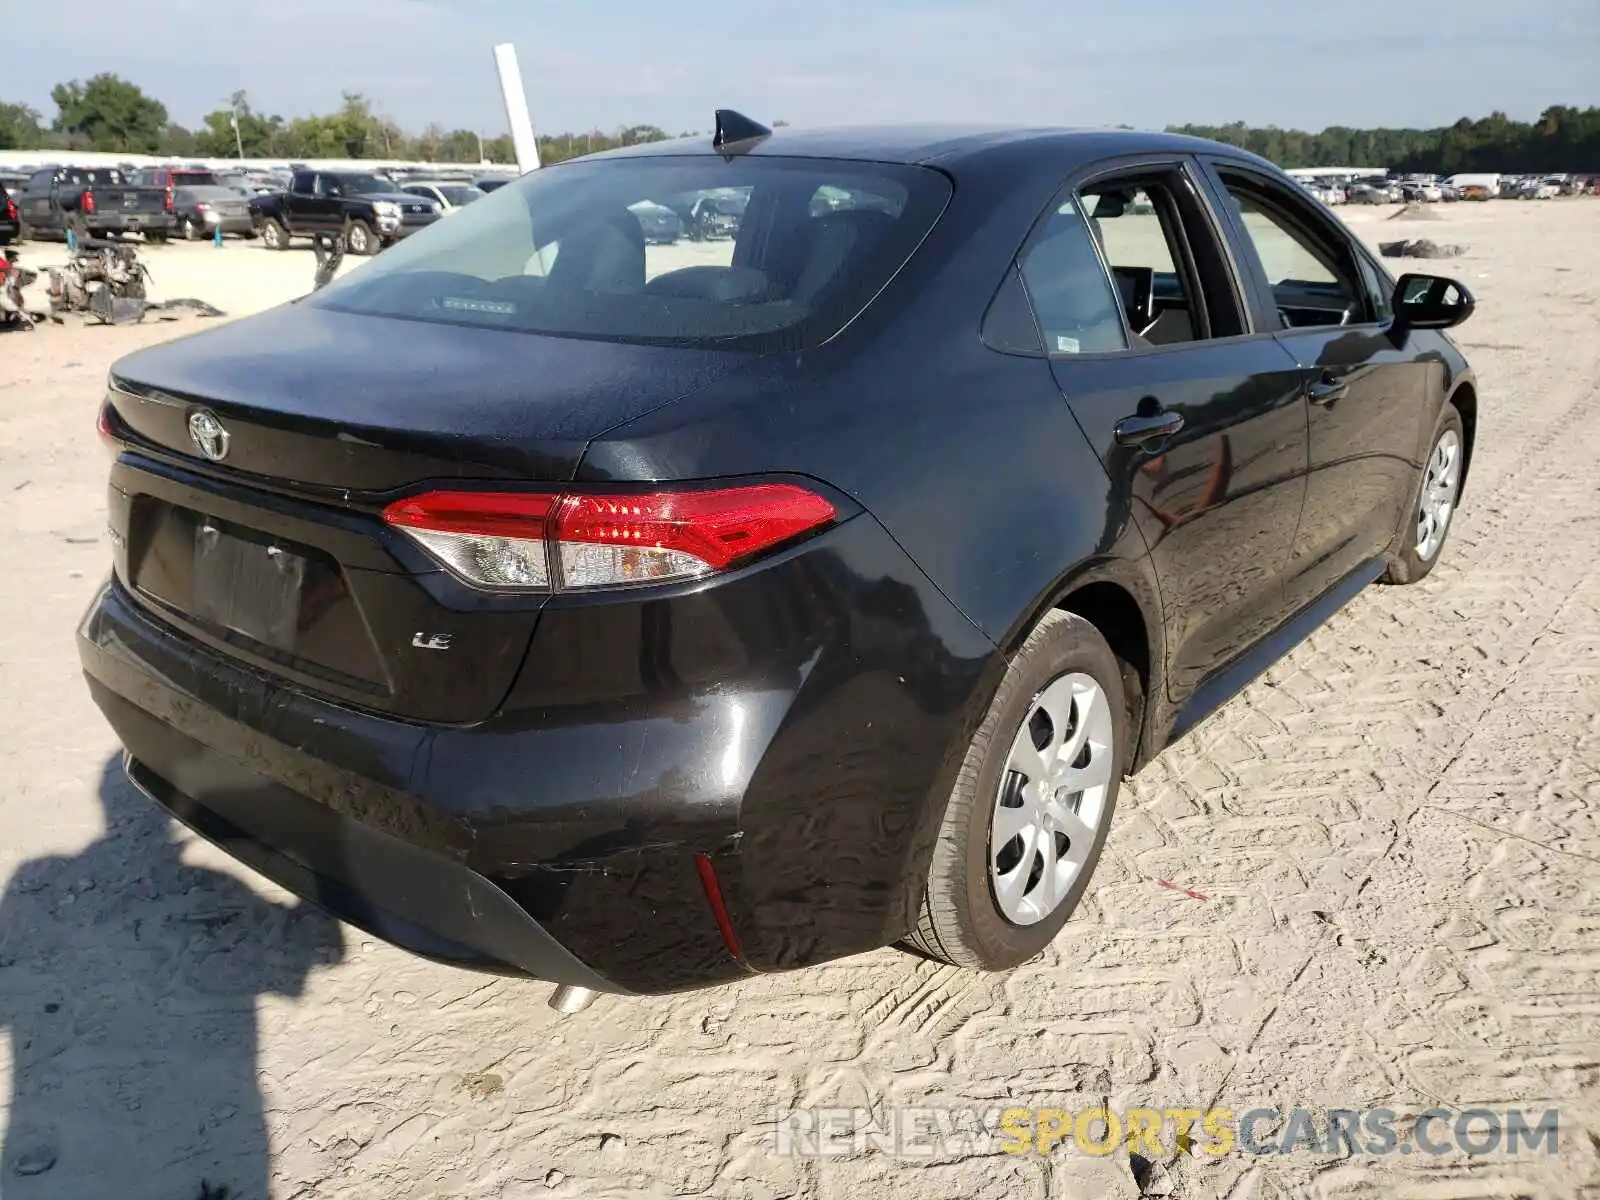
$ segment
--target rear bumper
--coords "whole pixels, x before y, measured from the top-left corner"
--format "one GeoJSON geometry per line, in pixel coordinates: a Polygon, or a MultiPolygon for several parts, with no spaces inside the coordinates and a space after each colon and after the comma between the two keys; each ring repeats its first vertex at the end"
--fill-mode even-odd
{"type": "Polygon", "coordinates": [[[252,232],[256,225],[248,215],[219,217],[212,214],[207,216],[204,225],[208,231],[220,228],[224,234],[240,234],[252,232]]]}
{"type": "Polygon", "coordinates": [[[436,960],[616,992],[667,992],[823,961],[889,944],[911,928],[943,806],[967,742],[1004,667],[996,649],[921,577],[876,524],[864,515],[730,582],[648,602],[548,605],[517,683],[498,716],[475,726],[422,725],[359,711],[313,696],[224,658],[156,619],[115,580],[92,603],[79,630],[80,656],[93,696],[129,752],[133,779],[175,816],[284,887],[372,934],[436,960]],[[698,872],[701,856],[713,866],[737,936],[737,956],[725,942],[698,872]]]}
{"type": "Polygon", "coordinates": [[[176,225],[175,219],[171,214],[163,213],[156,214],[108,212],[86,216],[85,223],[90,232],[142,232],[171,233],[176,225]]]}

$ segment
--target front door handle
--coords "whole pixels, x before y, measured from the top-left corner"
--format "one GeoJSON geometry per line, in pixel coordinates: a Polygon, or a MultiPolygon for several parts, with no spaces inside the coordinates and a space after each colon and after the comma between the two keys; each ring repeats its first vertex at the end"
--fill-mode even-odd
{"type": "Polygon", "coordinates": [[[1185,420],[1181,413],[1163,409],[1151,413],[1125,417],[1116,424],[1113,431],[1114,437],[1121,446],[1142,447],[1175,436],[1184,426],[1185,420]]]}
{"type": "Polygon", "coordinates": [[[1312,404],[1324,407],[1329,406],[1345,396],[1348,390],[1348,384],[1326,373],[1319,381],[1308,388],[1308,399],[1312,404]]]}

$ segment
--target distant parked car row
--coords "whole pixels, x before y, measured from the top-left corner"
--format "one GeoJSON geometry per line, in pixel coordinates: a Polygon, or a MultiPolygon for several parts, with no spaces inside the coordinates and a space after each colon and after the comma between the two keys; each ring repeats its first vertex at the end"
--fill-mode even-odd
{"type": "MultiPolygon", "coordinates": [[[[346,233],[353,253],[368,254],[477,199],[515,176],[442,170],[435,175],[210,168],[176,163],[156,168],[47,166],[0,173],[0,246],[34,237],[65,239],[70,231],[95,238],[140,233],[148,243],[161,243],[176,235],[192,240],[215,238],[216,234],[252,238],[264,233],[271,248],[286,248],[289,239],[326,228],[346,233]],[[348,202],[338,210],[343,224],[322,211],[311,217],[303,188],[307,179],[326,178],[325,188],[345,187],[348,202]],[[294,192],[298,178],[302,185],[301,200],[277,200],[294,192]]],[[[337,199],[320,192],[317,199],[337,199]]]]}
{"type": "Polygon", "coordinates": [[[1382,176],[1301,179],[1301,185],[1314,197],[1329,205],[1411,203],[1416,204],[1447,203],[1461,201],[1484,201],[1497,198],[1548,199],[1561,195],[1595,194],[1597,187],[1596,179],[1572,176],[1515,176],[1495,174],[1468,174],[1441,180],[1434,176],[1414,175],[1392,178],[1382,176]]]}

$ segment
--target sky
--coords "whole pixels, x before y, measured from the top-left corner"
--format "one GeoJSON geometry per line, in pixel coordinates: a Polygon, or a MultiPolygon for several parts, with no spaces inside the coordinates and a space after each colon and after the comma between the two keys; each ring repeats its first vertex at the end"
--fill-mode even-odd
{"type": "Polygon", "coordinates": [[[516,44],[536,131],[549,133],[652,123],[673,132],[708,129],[716,106],[803,126],[934,120],[1066,125],[1271,124],[1299,128],[1440,125],[1499,109],[1526,121],[1551,104],[1600,105],[1600,0],[1059,0],[713,0],[709,3],[605,0],[276,0],[261,6],[218,5],[215,0],[138,0],[138,19],[85,19],[75,4],[7,4],[0,100],[26,103],[53,119],[52,85],[110,70],[166,103],[173,120],[192,127],[241,88],[257,110],[290,117],[332,110],[345,90],[363,92],[379,111],[413,132],[432,122],[494,134],[506,129],[491,49],[504,40],[516,44]]]}

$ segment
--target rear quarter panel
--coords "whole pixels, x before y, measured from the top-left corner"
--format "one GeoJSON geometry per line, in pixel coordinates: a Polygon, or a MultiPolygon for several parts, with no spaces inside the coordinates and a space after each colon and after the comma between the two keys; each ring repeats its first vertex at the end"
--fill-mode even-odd
{"type": "MultiPolygon", "coordinates": [[[[1003,655],[1014,649],[1040,616],[1076,585],[1112,579],[1135,596],[1143,609],[1154,663],[1160,662],[1159,605],[1143,542],[1128,512],[1112,509],[1110,483],[1056,386],[1046,360],[995,353],[978,337],[984,313],[1028,229],[1072,164],[1045,172],[997,164],[983,187],[959,179],[951,207],[919,252],[873,304],[828,345],[805,354],[756,359],[702,391],[611,430],[592,442],[576,474],[579,480],[688,479],[781,472],[818,477],[863,505],[939,591],[1003,655]]],[[[931,840],[947,801],[951,775],[943,772],[924,799],[921,819],[902,829],[902,848],[880,848],[889,892],[920,888],[931,840]]],[[[959,763],[972,729],[969,722],[954,729],[943,759],[959,763]]],[[[852,743],[860,755],[893,754],[888,733],[852,743]]],[[[979,719],[1000,676],[985,675],[971,709],[979,719]]]]}

